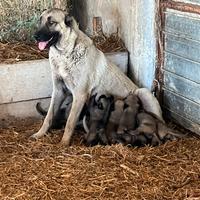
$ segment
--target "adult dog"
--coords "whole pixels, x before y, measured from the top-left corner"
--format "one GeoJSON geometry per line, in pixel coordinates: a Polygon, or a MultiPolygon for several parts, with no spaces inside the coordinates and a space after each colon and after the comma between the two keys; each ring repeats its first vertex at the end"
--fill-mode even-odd
{"type": "Polygon", "coordinates": [[[73,101],[70,113],[66,125],[63,137],[61,143],[68,146],[77,120],[86,100],[92,95],[96,94],[109,94],[123,99],[131,93],[136,94],[143,104],[143,107],[149,112],[153,113],[162,119],[161,109],[155,97],[145,88],[140,89],[112,63],[108,60],[102,52],[95,47],[91,39],[82,32],[79,29],[76,21],[62,10],[58,9],[50,9],[43,12],[40,18],[38,30],[35,34],[35,37],[38,42],[39,49],[42,50],[46,48],[50,48],[49,53],[49,59],[52,71],[53,87],[53,91],[50,106],[46,117],[40,130],[31,137],[36,139],[39,138],[47,132],[51,125],[54,114],[56,113],[66,96],[68,89],[72,93],[73,101]]]}

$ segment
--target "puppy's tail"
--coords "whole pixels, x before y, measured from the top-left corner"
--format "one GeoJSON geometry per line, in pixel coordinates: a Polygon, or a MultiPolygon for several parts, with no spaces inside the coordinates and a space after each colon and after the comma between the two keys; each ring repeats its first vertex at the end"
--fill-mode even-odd
{"type": "Polygon", "coordinates": [[[47,111],[44,110],[41,106],[41,102],[38,102],[36,105],[36,109],[39,114],[43,116],[46,116],[47,115],[47,111]]]}

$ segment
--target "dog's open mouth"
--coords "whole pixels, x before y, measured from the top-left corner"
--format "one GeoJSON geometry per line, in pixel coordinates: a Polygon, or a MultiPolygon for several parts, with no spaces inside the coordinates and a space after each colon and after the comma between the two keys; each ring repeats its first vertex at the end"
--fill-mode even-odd
{"type": "Polygon", "coordinates": [[[41,49],[41,51],[45,49],[50,41],[54,38],[52,37],[53,38],[49,38],[51,39],[47,41],[42,41],[38,42],[38,47],[40,51],[41,49]]]}

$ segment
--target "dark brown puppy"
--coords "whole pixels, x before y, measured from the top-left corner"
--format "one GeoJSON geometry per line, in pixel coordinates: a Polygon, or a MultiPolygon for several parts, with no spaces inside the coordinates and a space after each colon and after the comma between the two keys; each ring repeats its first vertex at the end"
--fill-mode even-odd
{"type": "Polygon", "coordinates": [[[139,104],[139,100],[137,96],[133,94],[131,94],[127,96],[124,101],[124,109],[122,115],[120,119],[119,126],[117,132],[119,134],[121,134],[125,132],[125,131],[134,130],[136,126],[136,116],[137,116],[140,105],[139,104]]]}
{"type": "Polygon", "coordinates": [[[106,125],[110,114],[110,107],[113,100],[113,97],[111,96],[107,97],[104,95],[100,96],[96,102],[96,95],[91,97],[88,107],[88,111],[87,116],[88,120],[86,120],[89,128],[86,130],[87,134],[86,133],[85,141],[88,146],[93,146],[99,143],[102,144],[108,144],[108,141],[104,131],[106,125]]]}
{"type": "Polygon", "coordinates": [[[156,119],[149,114],[144,112],[142,112],[138,114],[137,117],[138,128],[134,130],[130,130],[125,133],[121,134],[118,135],[124,145],[140,146],[149,145],[147,144],[154,146],[160,144],[160,141],[158,137],[157,136],[157,123],[156,119]]]}
{"type": "Polygon", "coordinates": [[[129,131],[126,133],[118,135],[119,139],[121,139],[122,142],[123,140],[123,144],[127,145],[129,144],[133,146],[141,146],[148,145],[155,146],[163,143],[167,141],[168,140],[174,140],[176,139],[186,137],[178,132],[167,127],[165,123],[157,118],[154,114],[145,112],[142,112],[137,115],[138,127],[137,129],[133,131],[129,131]]]}
{"type": "Polygon", "coordinates": [[[137,130],[140,132],[144,132],[147,136],[148,134],[153,135],[152,140],[152,145],[156,145],[158,142],[160,145],[161,141],[163,143],[167,141],[168,140],[174,140],[176,139],[185,137],[185,135],[184,135],[179,132],[175,130],[170,129],[164,122],[160,120],[152,113],[143,112],[138,115],[139,124],[140,124],[137,130]]]}
{"type": "MultiPolygon", "coordinates": [[[[65,107],[59,109],[55,116],[54,115],[53,121],[51,127],[53,129],[59,129],[63,128],[66,123],[68,116],[69,116],[69,112],[71,108],[71,103],[65,107]]],[[[43,109],[40,102],[39,101],[36,105],[36,109],[40,115],[41,114],[44,118],[47,114],[47,111],[43,109]]]]}
{"type": "MultiPolygon", "coordinates": [[[[55,114],[54,115],[51,126],[50,128],[55,129],[60,129],[64,127],[68,118],[70,110],[71,110],[72,100],[72,95],[69,93],[66,99],[62,104],[55,114]]],[[[39,101],[36,105],[36,109],[38,113],[44,117],[46,117],[47,113],[47,111],[43,108],[42,107],[40,102],[39,101]]]]}
{"type": "Polygon", "coordinates": [[[139,134],[144,134],[144,135],[147,139],[149,144],[153,146],[155,146],[161,144],[161,140],[159,138],[157,134],[158,132],[157,126],[159,121],[155,118],[149,113],[143,112],[142,112],[138,114],[137,118],[139,126],[138,126],[137,130],[139,134]]]}
{"type": "MultiPolygon", "coordinates": [[[[54,129],[60,129],[64,127],[68,118],[71,109],[72,103],[72,96],[73,95],[69,94],[65,101],[63,103],[54,115],[51,127],[49,128],[54,129]]],[[[84,115],[86,114],[87,108],[86,104],[85,104],[82,110],[80,115],[79,120],[76,125],[76,128],[82,128],[82,120],[84,115]]],[[[38,113],[44,117],[47,115],[47,111],[41,106],[41,102],[38,102],[36,105],[36,109],[38,113]]]]}
{"type": "Polygon", "coordinates": [[[117,130],[120,122],[120,119],[123,113],[124,105],[124,101],[122,100],[116,100],[113,105],[113,106],[108,122],[106,129],[106,135],[109,141],[109,144],[112,144],[119,143],[118,138],[116,132],[117,134],[117,130]]]}

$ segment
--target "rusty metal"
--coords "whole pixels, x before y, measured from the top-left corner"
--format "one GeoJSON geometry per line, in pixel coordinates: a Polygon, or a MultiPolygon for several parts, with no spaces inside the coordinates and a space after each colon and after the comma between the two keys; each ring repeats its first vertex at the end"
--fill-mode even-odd
{"type": "Polygon", "coordinates": [[[189,3],[179,2],[175,2],[171,0],[163,0],[165,1],[161,2],[161,7],[164,9],[168,8],[184,12],[186,12],[200,14],[200,6],[198,5],[191,4],[189,3]]]}
{"type": "Polygon", "coordinates": [[[94,17],[93,20],[93,35],[103,35],[102,20],[102,18],[100,17],[94,17]]]}
{"type": "Polygon", "coordinates": [[[164,77],[163,74],[164,56],[164,37],[163,33],[165,18],[164,11],[160,0],[157,0],[157,12],[156,16],[157,32],[157,60],[155,77],[154,84],[154,91],[155,95],[160,103],[162,104],[162,93],[163,81],[164,77]]]}

